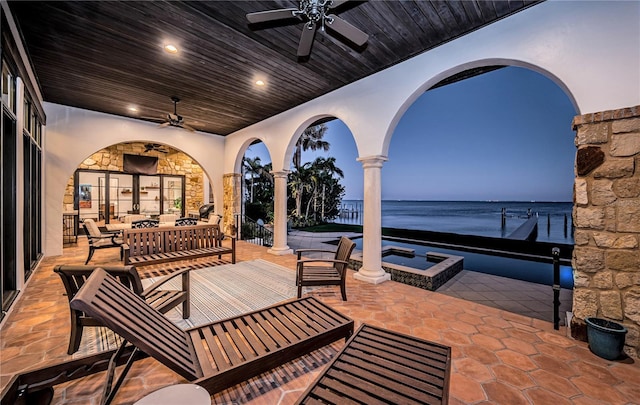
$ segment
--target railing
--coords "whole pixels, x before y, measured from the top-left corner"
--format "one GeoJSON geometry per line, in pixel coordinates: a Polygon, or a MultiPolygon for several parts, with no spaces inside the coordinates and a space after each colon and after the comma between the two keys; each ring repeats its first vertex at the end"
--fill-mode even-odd
{"type": "Polygon", "coordinates": [[[273,246],[273,231],[267,228],[261,223],[262,221],[256,221],[243,215],[237,214],[236,217],[236,228],[238,231],[238,239],[251,243],[263,246],[267,246],[269,247],[273,246]]]}

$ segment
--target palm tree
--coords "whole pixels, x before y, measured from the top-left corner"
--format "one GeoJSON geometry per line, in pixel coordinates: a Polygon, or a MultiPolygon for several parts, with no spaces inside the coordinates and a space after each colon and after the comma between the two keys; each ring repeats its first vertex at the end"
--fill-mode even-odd
{"type": "Polygon", "coordinates": [[[323,151],[327,152],[330,146],[329,142],[323,140],[324,134],[328,128],[324,123],[319,125],[311,126],[305,129],[296,143],[296,147],[293,159],[293,163],[295,170],[299,169],[302,165],[301,158],[302,160],[302,151],[306,151],[309,150],[314,151],[322,149],[323,151]]]}
{"type": "Polygon", "coordinates": [[[310,168],[311,163],[306,163],[297,169],[289,174],[289,184],[291,188],[292,196],[295,200],[295,210],[294,214],[300,218],[302,215],[302,198],[305,191],[310,191],[312,186],[312,179],[311,181],[312,172],[310,168]]]}
{"type": "Polygon", "coordinates": [[[260,157],[251,158],[243,157],[243,166],[245,170],[245,176],[246,174],[250,175],[250,202],[254,203],[253,202],[254,190],[254,178],[261,176],[263,171],[263,166],[262,166],[260,157]]]}
{"type": "Polygon", "coordinates": [[[323,184],[331,184],[331,179],[335,175],[341,178],[344,178],[344,173],[340,168],[336,166],[336,159],[333,157],[326,158],[318,157],[309,165],[309,170],[310,172],[308,176],[309,179],[313,197],[308,200],[305,214],[305,218],[308,218],[312,199],[314,202],[314,217],[316,217],[317,212],[315,212],[315,203],[319,186],[323,184]]]}

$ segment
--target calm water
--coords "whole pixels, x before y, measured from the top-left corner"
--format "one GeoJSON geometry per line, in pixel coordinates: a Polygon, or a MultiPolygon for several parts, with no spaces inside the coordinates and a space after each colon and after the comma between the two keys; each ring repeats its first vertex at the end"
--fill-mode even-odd
{"type": "MultiPolygon", "coordinates": [[[[474,202],[414,201],[391,201],[387,200],[382,202],[382,226],[387,227],[445,232],[493,237],[505,237],[526,221],[528,211],[538,215],[538,241],[574,244],[570,221],[573,203],[518,202],[474,202]],[[505,228],[501,226],[501,209],[506,208],[507,218],[505,228]],[[565,215],[568,223],[565,228],[565,215]]],[[[446,253],[464,256],[464,269],[549,285],[553,285],[553,266],[550,264],[457,251],[435,247],[409,244],[383,240],[383,246],[392,245],[415,249],[416,257],[412,259],[401,257],[386,257],[382,260],[417,268],[425,269],[425,255],[427,251],[446,253]]],[[[362,200],[343,200],[343,206],[360,212],[356,215],[349,215],[333,221],[338,223],[362,224],[362,200]]],[[[561,265],[561,287],[573,288],[573,281],[571,267],[561,265]]],[[[362,241],[357,239],[357,249],[362,249],[362,241]]]]}
{"type": "MultiPolygon", "coordinates": [[[[538,241],[573,244],[573,235],[571,231],[571,216],[573,204],[569,202],[556,203],[552,202],[483,202],[449,201],[399,201],[383,200],[382,205],[382,226],[405,229],[412,229],[495,237],[503,237],[507,236],[525,222],[529,209],[533,215],[538,214],[538,241]],[[505,227],[501,227],[501,212],[502,208],[506,208],[507,218],[505,227]]],[[[333,222],[352,224],[362,224],[362,208],[363,204],[361,200],[343,200],[343,207],[359,211],[359,215],[348,215],[337,218],[333,222]]]]}

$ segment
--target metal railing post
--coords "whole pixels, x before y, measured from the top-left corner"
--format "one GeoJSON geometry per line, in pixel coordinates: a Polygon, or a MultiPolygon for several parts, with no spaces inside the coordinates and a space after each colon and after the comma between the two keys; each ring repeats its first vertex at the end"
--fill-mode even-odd
{"type": "Polygon", "coordinates": [[[560,302],[559,298],[560,290],[560,265],[559,261],[560,257],[560,249],[556,247],[552,248],[553,264],[553,283],[554,299],[553,303],[554,307],[554,313],[553,317],[554,321],[554,329],[559,331],[559,323],[560,319],[559,312],[560,302]]]}

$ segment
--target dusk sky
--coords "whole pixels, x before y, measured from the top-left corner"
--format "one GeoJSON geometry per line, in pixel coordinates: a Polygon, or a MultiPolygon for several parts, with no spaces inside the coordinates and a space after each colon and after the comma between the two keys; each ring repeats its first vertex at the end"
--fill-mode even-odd
{"type": "MultiPolygon", "coordinates": [[[[483,201],[487,200],[536,201],[571,201],[574,176],[575,145],[571,122],[576,112],[567,95],[554,83],[543,75],[524,68],[509,67],[426,92],[407,110],[395,130],[390,146],[388,160],[382,167],[382,197],[386,200],[456,200],[483,201]]],[[[349,130],[342,121],[336,120],[329,123],[325,138],[332,146],[326,156],[336,157],[336,164],[346,173],[342,183],[346,189],[345,199],[363,199],[363,171],[361,163],[356,161],[357,155],[355,143],[349,130]]],[[[250,157],[260,156],[263,165],[272,161],[263,144],[252,145],[246,154],[250,157]]],[[[302,161],[308,161],[325,152],[305,153],[302,161]]]]}

